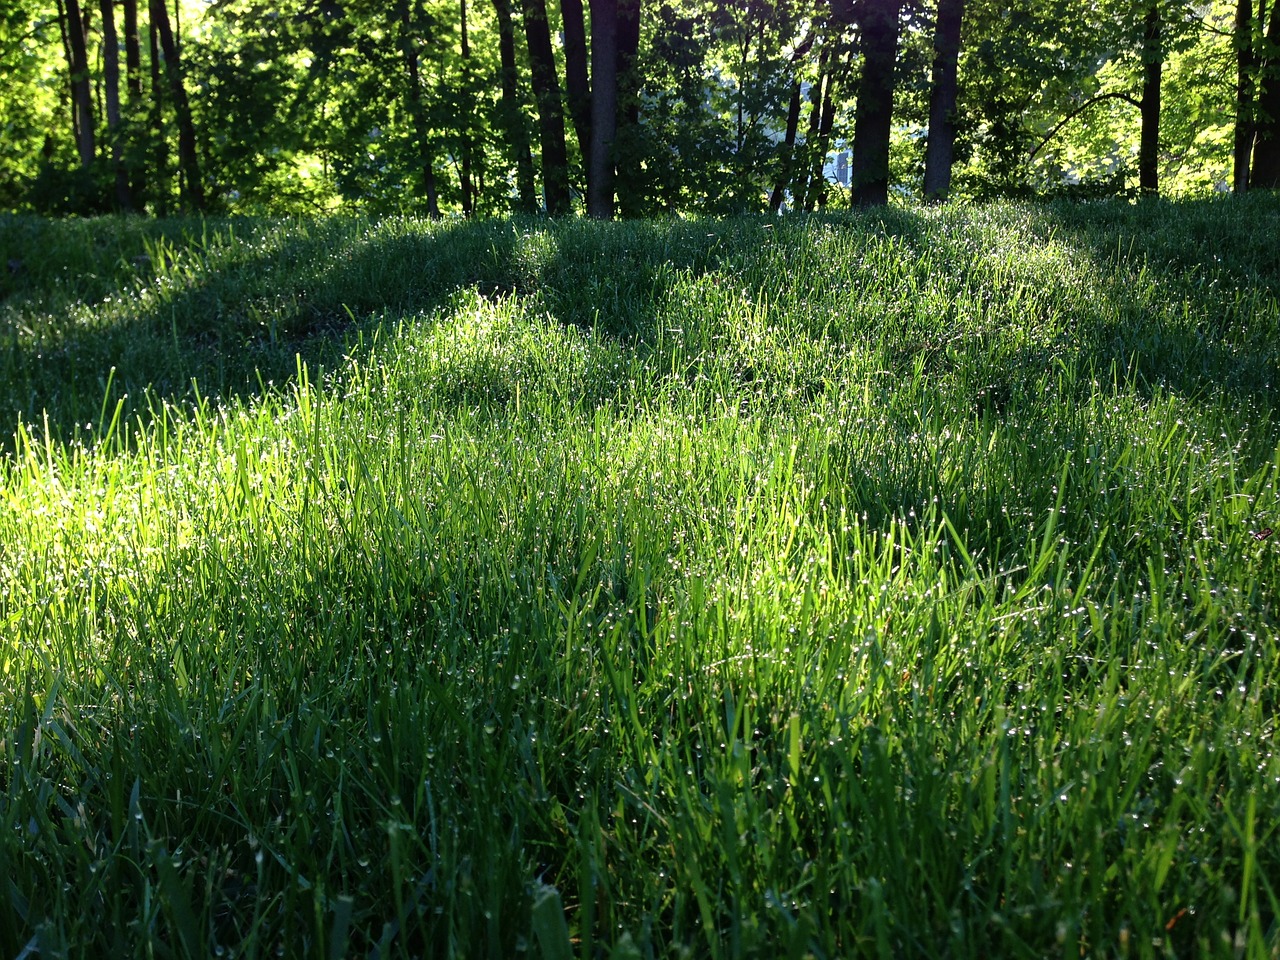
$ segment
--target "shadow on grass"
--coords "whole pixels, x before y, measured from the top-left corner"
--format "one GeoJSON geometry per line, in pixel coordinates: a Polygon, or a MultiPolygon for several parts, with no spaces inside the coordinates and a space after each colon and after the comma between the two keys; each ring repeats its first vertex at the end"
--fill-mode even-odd
{"type": "MultiPolygon", "coordinates": [[[[1278,370],[1280,257],[1271,241],[1280,222],[1280,199],[1264,197],[1184,204],[1102,204],[886,210],[794,219],[676,220],[609,224],[524,220],[434,224],[409,219],[297,221],[2,220],[0,235],[0,418],[23,421],[56,439],[93,438],[121,400],[125,417],[147,419],[156,405],[192,401],[195,390],[214,401],[251,396],[295,378],[299,363],[330,369],[362,348],[363,334],[385,321],[431,317],[464,288],[488,297],[527,296],[557,320],[626,342],[639,351],[716,351],[736,333],[723,329],[701,344],[663,342],[672,314],[695,315],[697,283],[709,283],[723,295],[705,309],[723,310],[729,298],[758,304],[772,324],[796,323],[801,336],[876,351],[890,376],[908,376],[918,366],[981,416],[1036,397],[1058,371],[1199,396],[1227,393],[1259,401],[1268,396],[1278,370]]],[[[743,377],[770,376],[743,350],[743,377]]]]}

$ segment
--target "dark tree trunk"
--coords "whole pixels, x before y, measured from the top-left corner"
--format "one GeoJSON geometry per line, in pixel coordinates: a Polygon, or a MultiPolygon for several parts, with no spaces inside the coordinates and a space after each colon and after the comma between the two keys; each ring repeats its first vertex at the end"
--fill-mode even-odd
{"type": "Polygon", "coordinates": [[[587,210],[589,216],[599,219],[612,219],[614,203],[614,149],[617,127],[618,97],[618,42],[619,0],[590,0],[592,27],[591,52],[591,134],[588,167],[588,187],[587,210]]]}
{"type": "Polygon", "coordinates": [[[1280,189],[1280,0],[1272,0],[1267,32],[1267,54],[1261,61],[1258,76],[1256,120],[1256,134],[1249,184],[1251,188],[1280,189]]]}
{"type": "Polygon", "coordinates": [[[418,50],[414,35],[408,0],[399,0],[398,12],[402,30],[401,41],[401,50],[406,69],[407,93],[409,100],[409,110],[418,149],[421,174],[421,189],[427,203],[428,215],[433,219],[441,219],[433,155],[431,150],[426,113],[422,97],[418,50]]]}
{"type": "Polygon", "coordinates": [[[102,23],[103,70],[104,95],[107,121],[107,128],[114,170],[115,200],[117,208],[127,211],[132,210],[133,205],[127,171],[124,163],[119,86],[119,43],[116,30],[113,0],[100,0],[100,12],[102,23]]]}
{"type": "Polygon", "coordinates": [[[536,209],[536,193],[531,152],[527,130],[520,109],[518,90],[518,75],[515,55],[514,28],[510,0],[493,0],[499,35],[501,90],[501,103],[499,114],[505,130],[509,154],[516,167],[517,211],[532,214],[536,209]]]}
{"type": "Polygon", "coordinates": [[[859,18],[862,27],[863,69],[858,91],[853,149],[851,197],[854,203],[861,206],[887,204],[889,180],[889,153],[894,91],[894,76],[899,30],[900,0],[862,0],[859,18]]]}
{"type": "MultiPolygon", "coordinates": [[[[461,167],[460,178],[462,211],[464,216],[469,217],[474,213],[474,195],[472,177],[472,135],[473,123],[469,108],[461,124],[460,136],[461,167]]],[[[471,57],[468,30],[466,0],[460,0],[460,38],[461,56],[463,64],[463,101],[468,103],[473,95],[471,57]]]]}
{"type": "Polygon", "coordinates": [[[793,85],[788,110],[784,140],[780,156],[780,164],[777,178],[769,202],[770,211],[776,212],[779,210],[784,199],[787,187],[791,179],[791,170],[799,124],[802,96],[802,84],[797,80],[793,85]]]}
{"type": "Polygon", "coordinates": [[[792,189],[794,208],[808,212],[811,208],[809,187],[815,176],[813,167],[817,167],[817,175],[821,175],[823,158],[817,155],[823,108],[824,92],[829,89],[831,77],[828,71],[829,50],[825,46],[819,54],[818,79],[809,89],[810,108],[806,136],[803,147],[804,164],[799,171],[792,189]]]}
{"type": "Polygon", "coordinates": [[[1145,16],[1142,50],[1143,66],[1143,89],[1140,105],[1141,125],[1138,161],[1140,194],[1156,197],[1159,191],[1159,134],[1163,59],[1162,20],[1157,0],[1151,0],[1145,16]]]}
{"type": "Polygon", "coordinates": [[[566,91],[568,107],[585,169],[590,148],[590,129],[591,99],[588,75],[588,60],[583,6],[581,0],[560,0],[564,32],[564,51],[566,71],[566,91]]]}
{"type": "Polygon", "coordinates": [[[1247,191],[1249,184],[1249,172],[1256,126],[1253,120],[1254,102],[1254,71],[1256,66],[1253,43],[1253,21],[1252,0],[1237,0],[1234,37],[1237,71],[1236,96],[1236,116],[1233,147],[1233,191],[1239,194],[1247,191]]]}
{"type": "Polygon", "coordinates": [[[809,201],[820,210],[825,209],[828,199],[828,183],[825,173],[826,159],[829,153],[835,113],[834,91],[839,83],[835,74],[829,76],[823,100],[817,147],[818,160],[815,177],[810,184],[809,201]]]}
{"type": "Polygon", "coordinates": [[[615,185],[619,209],[623,217],[632,218],[643,215],[643,199],[640,173],[641,165],[641,142],[639,134],[639,105],[640,81],[637,58],[640,36],[640,0],[618,0],[617,59],[618,104],[614,154],[615,185]]]}
{"type": "Polygon", "coordinates": [[[538,107],[546,213],[551,216],[565,215],[570,211],[567,156],[561,95],[550,37],[545,0],[522,0],[525,27],[535,99],[538,107]]]}
{"type": "Polygon", "coordinates": [[[124,42],[126,57],[126,79],[130,106],[135,107],[141,103],[142,95],[142,81],[140,39],[137,10],[137,0],[122,0],[122,5],[124,20],[124,42]]]}
{"type": "Polygon", "coordinates": [[[156,185],[154,211],[157,216],[164,217],[168,214],[169,189],[169,159],[167,139],[164,124],[164,99],[160,50],[157,26],[153,18],[149,23],[149,45],[151,73],[151,92],[152,96],[150,121],[152,130],[153,160],[156,185]]]}
{"type": "Polygon", "coordinates": [[[165,72],[173,101],[179,137],[179,163],[185,177],[186,199],[189,207],[197,212],[204,209],[205,201],[196,148],[195,130],[183,79],[180,59],[164,0],[151,0],[150,9],[152,21],[156,28],[165,63],[165,72]]]}
{"type": "Polygon", "coordinates": [[[935,32],[929,122],[924,178],[924,196],[927,201],[941,202],[946,200],[950,190],[954,153],[956,107],[958,94],[958,59],[960,47],[964,0],[939,0],[935,32]]]}
{"type": "Polygon", "coordinates": [[[86,37],[87,23],[79,4],[79,0],[66,0],[65,15],[65,25],[68,48],[70,53],[69,66],[73,108],[73,124],[81,168],[88,170],[92,165],[96,154],[95,131],[86,37]]]}

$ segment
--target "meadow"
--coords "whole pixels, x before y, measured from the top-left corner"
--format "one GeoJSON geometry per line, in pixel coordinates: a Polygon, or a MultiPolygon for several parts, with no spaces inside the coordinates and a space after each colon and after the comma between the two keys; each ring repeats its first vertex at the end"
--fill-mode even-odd
{"type": "Polygon", "coordinates": [[[0,220],[0,610],[0,956],[701,958],[1275,956],[1280,952],[1280,420],[1280,197],[1209,201],[902,208],[827,217],[649,222],[364,220],[0,220]]]}

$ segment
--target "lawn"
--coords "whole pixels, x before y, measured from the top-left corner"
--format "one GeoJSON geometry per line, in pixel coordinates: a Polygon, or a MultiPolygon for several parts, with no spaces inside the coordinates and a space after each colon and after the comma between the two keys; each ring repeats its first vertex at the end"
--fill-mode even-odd
{"type": "Polygon", "coordinates": [[[808,219],[646,222],[174,221],[0,219],[0,608],[0,956],[640,957],[1275,957],[1280,950],[1280,410],[1280,198],[1261,195],[1212,202],[912,208],[808,219]]]}

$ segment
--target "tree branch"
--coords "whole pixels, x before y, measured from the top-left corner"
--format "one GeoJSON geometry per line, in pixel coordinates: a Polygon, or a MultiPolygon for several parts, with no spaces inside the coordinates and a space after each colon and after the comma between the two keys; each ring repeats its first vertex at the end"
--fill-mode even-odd
{"type": "Polygon", "coordinates": [[[1113,92],[1094,96],[1087,100],[1062,119],[1041,141],[1030,154],[1027,160],[1028,166],[1038,154],[1057,134],[1064,126],[1087,109],[1100,102],[1111,99],[1120,99],[1137,109],[1141,109],[1141,105],[1138,100],[1126,93],[1120,92],[1113,92]]]}

